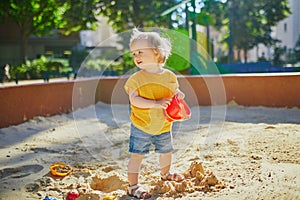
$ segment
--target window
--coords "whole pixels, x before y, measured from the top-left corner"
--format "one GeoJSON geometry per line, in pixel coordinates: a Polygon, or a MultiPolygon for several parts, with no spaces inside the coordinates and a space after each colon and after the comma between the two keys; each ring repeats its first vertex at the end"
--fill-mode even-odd
{"type": "Polygon", "coordinates": [[[287,23],[284,23],[284,32],[287,32],[287,23]]]}

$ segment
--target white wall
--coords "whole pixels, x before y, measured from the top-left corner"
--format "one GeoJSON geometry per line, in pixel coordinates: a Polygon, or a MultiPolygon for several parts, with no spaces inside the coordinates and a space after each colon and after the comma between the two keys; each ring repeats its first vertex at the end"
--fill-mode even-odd
{"type": "Polygon", "coordinates": [[[80,41],[81,45],[89,47],[102,46],[110,46],[117,47],[118,45],[116,40],[114,39],[110,39],[114,34],[115,36],[115,32],[108,22],[108,19],[104,17],[97,17],[98,21],[98,26],[97,30],[93,31],[89,30],[81,31],[80,34],[80,41]]]}
{"type": "MultiPolygon", "coordinates": [[[[300,34],[300,0],[289,0],[289,4],[292,14],[290,15],[285,19],[279,22],[276,27],[273,28],[272,38],[273,37],[274,37],[282,41],[281,45],[282,47],[286,46],[288,48],[294,48],[300,34]]],[[[273,50],[266,47],[260,44],[258,52],[259,51],[258,55],[261,56],[263,52],[264,52],[267,59],[268,59],[272,56],[273,50]]],[[[253,62],[257,60],[257,52],[256,54],[257,49],[255,48],[248,52],[248,54],[249,62],[253,62]]]]}
{"type": "Polygon", "coordinates": [[[287,18],[280,22],[278,24],[275,29],[275,37],[281,40],[282,42],[282,46],[286,46],[288,48],[294,48],[296,42],[297,42],[300,32],[300,19],[299,21],[300,15],[299,16],[300,5],[299,0],[289,0],[289,4],[291,9],[292,14],[287,18]]]}

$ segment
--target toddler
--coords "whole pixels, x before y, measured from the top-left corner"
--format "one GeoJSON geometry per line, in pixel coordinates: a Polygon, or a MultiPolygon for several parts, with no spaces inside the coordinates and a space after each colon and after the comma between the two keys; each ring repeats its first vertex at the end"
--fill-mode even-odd
{"type": "Polygon", "coordinates": [[[129,146],[130,158],[128,166],[128,176],[129,186],[128,191],[129,195],[139,199],[147,199],[151,197],[151,194],[145,190],[142,186],[138,184],[139,169],[145,154],[149,153],[149,147],[153,144],[155,148],[155,152],[159,153],[160,171],[162,179],[172,181],[180,181],[184,180],[184,176],[177,173],[170,173],[173,147],[172,134],[172,123],[165,119],[164,111],[168,106],[173,96],[176,95],[182,99],[186,96],[179,90],[179,86],[176,75],[168,69],[163,68],[164,64],[171,53],[171,43],[167,38],[161,37],[157,32],[144,32],[134,29],[130,41],[130,49],[134,58],[134,62],[140,70],[129,77],[124,87],[126,92],[129,96],[131,107],[131,113],[130,117],[131,121],[130,142],[129,146]]]}

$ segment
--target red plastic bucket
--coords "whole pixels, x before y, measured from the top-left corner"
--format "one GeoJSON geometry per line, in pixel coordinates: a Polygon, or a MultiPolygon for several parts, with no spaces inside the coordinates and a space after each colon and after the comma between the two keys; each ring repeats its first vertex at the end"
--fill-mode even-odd
{"type": "Polygon", "coordinates": [[[175,95],[172,99],[170,104],[164,111],[165,118],[170,122],[177,121],[183,121],[191,118],[191,112],[189,107],[186,102],[182,99],[179,99],[177,95],[175,95]]]}

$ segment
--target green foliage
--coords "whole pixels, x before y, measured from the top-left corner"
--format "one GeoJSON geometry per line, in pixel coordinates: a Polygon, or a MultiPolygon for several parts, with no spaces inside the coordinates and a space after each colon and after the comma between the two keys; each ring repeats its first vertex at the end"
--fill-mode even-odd
{"type": "Polygon", "coordinates": [[[43,73],[47,71],[47,65],[48,59],[43,56],[41,56],[41,58],[33,60],[34,61],[27,61],[26,64],[27,68],[27,72],[29,76],[30,79],[36,79],[43,78],[43,73]]]}
{"type": "Polygon", "coordinates": [[[68,61],[65,59],[52,59],[50,60],[43,56],[40,57],[40,58],[32,60],[32,61],[27,60],[25,63],[17,66],[12,66],[10,71],[13,78],[14,77],[18,77],[18,79],[42,79],[44,78],[44,74],[45,72],[50,73],[57,73],[55,74],[63,73],[67,73],[73,70],[68,66],[68,61]]]}
{"type": "Polygon", "coordinates": [[[291,64],[293,66],[297,63],[297,59],[295,55],[295,53],[293,49],[289,49],[286,53],[286,63],[291,64]]]}
{"type": "MultiPolygon", "coordinates": [[[[290,49],[288,49],[285,47],[284,47],[277,45],[275,46],[272,60],[272,64],[277,67],[282,67],[285,65],[297,66],[297,62],[299,65],[300,61],[300,35],[299,37],[294,48],[290,49]]],[[[296,71],[297,71],[296,67],[295,70],[296,71]]]]}
{"type": "Polygon", "coordinates": [[[56,34],[59,29],[59,33],[67,35],[73,32],[77,32],[84,29],[91,29],[95,28],[96,20],[94,12],[97,0],[66,0],[64,1],[58,0],[6,0],[0,3],[0,20],[8,20],[14,22],[18,26],[21,37],[21,49],[20,47],[21,62],[25,63],[27,56],[27,40],[30,35],[40,36],[56,34]]]}
{"type": "Polygon", "coordinates": [[[77,32],[81,30],[95,30],[97,27],[97,20],[94,13],[99,1],[97,0],[65,0],[65,4],[67,4],[67,8],[64,13],[63,18],[63,20],[67,22],[61,31],[62,33],[67,35],[73,32],[77,32]]]}
{"type": "Polygon", "coordinates": [[[212,16],[204,12],[200,12],[202,13],[198,13],[197,16],[197,23],[204,26],[211,25],[213,25],[214,22],[212,16]]]}
{"type": "Polygon", "coordinates": [[[118,60],[114,60],[103,58],[101,55],[101,58],[97,59],[91,59],[87,60],[85,64],[87,69],[92,71],[105,72],[103,71],[109,72],[108,75],[122,75],[126,73],[129,70],[136,67],[135,66],[133,59],[133,58],[130,52],[125,52],[118,60]]]}
{"type": "Polygon", "coordinates": [[[130,53],[132,52],[127,52],[123,54],[122,57],[124,67],[124,71],[127,71],[135,67],[135,66],[132,54],[130,53]]]}
{"type": "Polygon", "coordinates": [[[59,0],[46,0],[48,1],[40,0],[6,0],[0,4],[0,10],[8,12],[0,12],[0,19],[7,18],[14,21],[19,27],[23,32],[24,30],[26,36],[33,34],[37,36],[44,35],[50,33],[54,29],[61,29],[61,32],[65,34],[69,34],[74,31],[77,32],[81,30],[89,28],[90,29],[95,28],[96,19],[93,11],[96,5],[97,1],[93,0],[67,0],[63,1],[59,0]]]}
{"type": "Polygon", "coordinates": [[[87,69],[91,70],[102,71],[106,70],[112,63],[112,61],[111,60],[101,59],[90,59],[92,60],[88,60],[85,64],[86,64],[87,69]]]}
{"type": "Polygon", "coordinates": [[[286,51],[286,48],[282,47],[275,47],[274,52],[272,63],[274,66],[278,67],[282,67],[284,63],[284,59],[283,61],[282,57],[286,51]]]}
{"type": "MultiPolygon", "coordinates": [[[[226,4],[221,2],[222,1],[210,0],[205,0],[204,2],[204,6],[201,11],[201,13],[205,13],[205,15],[209,15],[212,22],[209,24],[213,26],[218,30],[219,30],[225,26],[223,25],[228,23],[227,10],[226,4]]],[[[201,19],[201,16],[200,17],[201,19]]]]}
{"type": "Polygon", "coordinates": [[[46,63],[46,65],[47,71],[52,72],[66,73],[71,71],[74,70],[70,67],[69,66],[68,59],[56,58],[51,58],[53,59],[49,59],[46,63]]]}
{"type": "Polygon", "coordinates": [[[66,4],[61,1],[57,0],[46,0],[48,1],[40,0],[28,0],[24,1],[20,0],[7,0],[0,4],[0,9],[7,9],[7,12],[0,17],[8,18],[16,23],[22,32],[27,37],[32,34],[39,36],[43,35],[49,32],[55,28],[60,28],[66,23],[62,21],[62,17],[66,8],[66,4]]]}
{"type": "Polygon", "coordinates": [[[165,1],[157,0],[148,1],[140,0],[117,0],[119,1],[102,0],[98,5],[98,10],[99,14],[108,17],[114,29],[120,32],[136,27],[142,28],[145,27],[154,27],[158,26],[171,27],[171,22],[170,15],[165,16],[161,17],[160,14],[164,11],[173,6],[179,2],[176,0],[163,0],[165,1]]]}
{"type": "Polygon", "coordinates": [[[26,64],[20,64],[22,65],[12,66],[11,66],[10,70],[10,74],[13,79],[19,79],[23,80],[28,79],[27,76],[27,69],[28,71],[26,64]]]}
{"type": "Polygon", "coordinates": [[[294,66],[298,63],[300,63],[300,35],[296,43],[295,47],[291,49],[287,49],[282,47],[276,47],[275,50],[273,60],[274,65],[278,66],[282,66],[286,64],[288,64],[292,66],[294,66]]]}
{"type": "MultiPolygon", "coordinates": [[[[261,43],[268,45],[274,45],[276,41],[270,35],[272,27],[285,18],[290,14],[290,10],[288,6],[288,0],[259,0],[255,1],[243,0],[229,0],[224,3],[217,0],[204,0],[205,7],[201,10],[211,15],[213,19],[214,23],[214,27],[218,29],[222,29],[227,30],[227,33],[231,31],[233,45],[239,50],[244,50],[244,55],[247,56],[247,51],[251,49],[261,43]]],[[[229,43],[229,34],[224,34],[224,42],[229,43]]]]}
{"type": "Polygon", "coordinates": [[[74,69],[79,69],[81,65],[84,61],[85,60],[89,53],[88,51],[84,50],[73,49],[71,55],[69,57],[69,66],[73,68],[74,69]]]}

